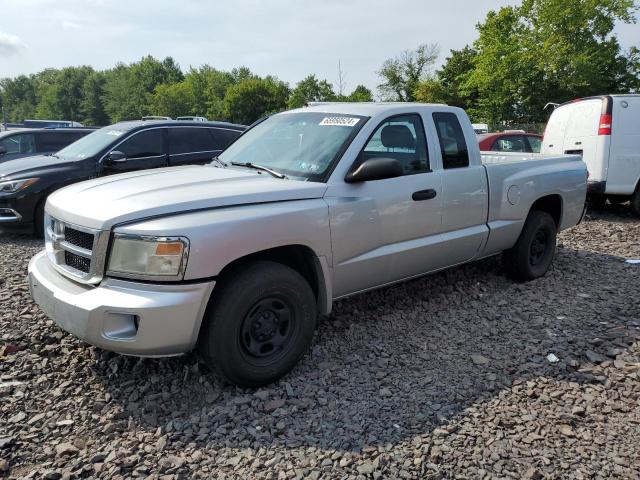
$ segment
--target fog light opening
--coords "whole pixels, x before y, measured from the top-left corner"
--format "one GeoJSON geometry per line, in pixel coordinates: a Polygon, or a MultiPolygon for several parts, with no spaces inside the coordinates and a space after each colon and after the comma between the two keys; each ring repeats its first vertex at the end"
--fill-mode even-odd
{"type": "Polygon", "coordinates": [[[105,315],[105,319],[103,325],[103,335],[106,339],[121,341],[130,341],[134,340],[137,334],[139,326],[139,315],[123,313],[110,312],[105,315]]]}

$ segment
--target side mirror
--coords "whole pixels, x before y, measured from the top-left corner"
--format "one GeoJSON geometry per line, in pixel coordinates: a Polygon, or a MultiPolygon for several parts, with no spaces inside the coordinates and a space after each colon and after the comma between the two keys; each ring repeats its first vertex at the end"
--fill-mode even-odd
{"type": "Polygon", "coordinates": [[[123,152],[114,150],[110,152],[106,158],[107,158],[108,162],[108,164],[121,163],[126,161],[126,156],[123,152]]]}
{"type": "Polygon", "coordinates": [[[345,178],[345,183],[352,183],[398,177],[404,174],[402,166],[396,159],[385,157],[373,157],[364,161],[348,173],[345,178]]]}
{"type": "Polygon", "coordinates": [[[7,152],[6,148],[4,146],[0,145],[0,156],[5,155],[7,152]]]}

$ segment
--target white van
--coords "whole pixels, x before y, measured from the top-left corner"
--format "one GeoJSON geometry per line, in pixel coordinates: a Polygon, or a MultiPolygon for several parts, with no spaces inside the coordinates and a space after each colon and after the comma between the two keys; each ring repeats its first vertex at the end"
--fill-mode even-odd
{"type": "Polygon", "coordinates": [[[541,153],[557,154],[562,153],[581,154],[589,172],[589,195],[592,200],[603,202],[607,199],[614,204],[630,200],[632,208],[636,214],[640,215],[640,95],[606,95],[575,100],[561,105],[555,109],[546,126],[541,153]]]}

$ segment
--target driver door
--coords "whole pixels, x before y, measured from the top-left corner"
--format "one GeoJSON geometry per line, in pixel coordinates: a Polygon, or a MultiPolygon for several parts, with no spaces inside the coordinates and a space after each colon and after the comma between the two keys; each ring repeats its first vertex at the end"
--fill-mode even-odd
{"type": "Polygon", "coordinates": [[[153,128],[136,132],[112,149],[112,152],[118,151],[124,153],[124,158],[117,161],[109,161],[107,156],[104,163],[104,174],[109,174],[164,167],[168,166],[167,141],[165,128],[153,128]]]}
{"type": "Polygon", "coordinates": [[[440,172],[431,170],[422,118],[417,114],[403,114],[385,119],[375,130],[355,162],[374,157],[390,157],[399,161],[403,167],[404,175],[400,177],[354,183],[339,183],[328,188],[325,198],[329,205],[333,255],[334,281],[334,297],[338,297],[425,273],[436,268],[441,260],[442,252],[438,250],[437,237],[442,228],[442,189],[440,172]]]}

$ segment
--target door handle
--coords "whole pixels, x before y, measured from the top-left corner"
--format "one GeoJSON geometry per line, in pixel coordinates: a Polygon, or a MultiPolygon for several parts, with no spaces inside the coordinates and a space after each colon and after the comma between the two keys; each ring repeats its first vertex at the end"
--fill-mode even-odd
{"type": "Polygon", "coordinates": [[[417,191],[412,194],[412,199],[415,201],[420,201],[427,200],[435,198],[437,194],[436,190],[432,189],[427,189],[425,190],[417,191]]]}

